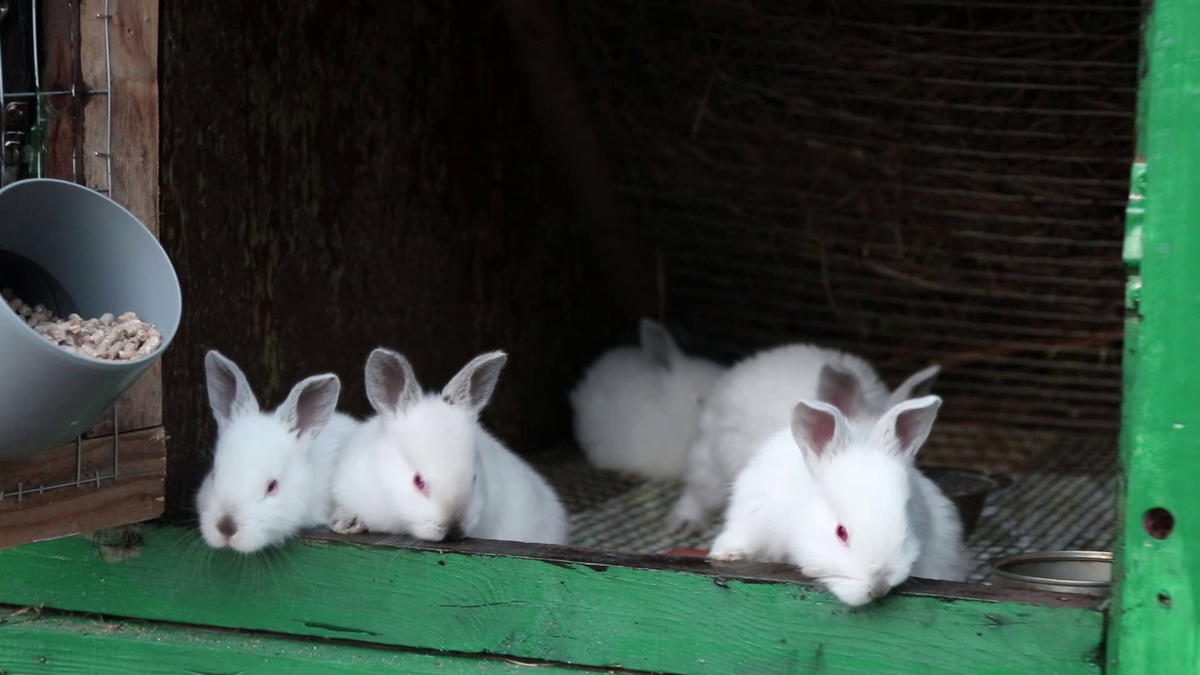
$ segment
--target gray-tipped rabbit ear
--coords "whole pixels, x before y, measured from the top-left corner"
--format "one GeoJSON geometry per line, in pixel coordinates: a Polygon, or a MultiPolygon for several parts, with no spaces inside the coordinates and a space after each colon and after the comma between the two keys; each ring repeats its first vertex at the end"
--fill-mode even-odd
{"type": "Polygon", "coordinates": [[[847,417],[852,417],[857,414],[861,406],[861,390],[858,378],[848,371],[829,363],[823,366],[818,379],[817,400],[830,404],[836,408],[847,417]]]}
{"type": "Polygon", "coordinates": [[[335,374],[323,374],[307,378],[294,386],[286,400],[279,408],[275,415],[299,438],[314,437],[320,433],[332,418],[335,411],[340,392],[340,380],[335,374]]]}
{"type": "Polygon", "coordinates": [[[819,459],[835,451],[844,441],[846,433],[846,420],[838,409],[825,402],[805,399],[799,402],[793,409],[791,428],[793,438],[808,460],[819,459]]]}
{"type": "Polygon", "coordinates": [[[381,347],[372,351],[365,366],[365,386],[369,402],[378,414],[392,416],[399,415],[421,399],[421,390],[410,363],[405,357],[394,351],[381,347]]]}
{"type": "Polygon", "coordinates": [[[501,351],[493,351],[476,357],[460,370],[443,389],[443,398],[448,404],[467,407],[472,413],[477,414],[487,404],[493,393],[501,371],[507,360],[506,354],[501,351]]]}
{"type": "Polygon", "coordinates": [[[679,347],[670,333],[662,324],[644,317],[640,322],[639,327],[640,344],[643,351],[649,360],[657,366],[668,371],[680,353],[679,347]]]}
{"type": "Polygon", "coordinates": [[[931,395],[905,401],[887,411],[876,424],[874,432],[881,446],[909,461],[914,460],[919,450],[927,439],[942,403],[941,397],[931,395]]]}
{"type": "Polygon", "coordinates": [[[211,350],[206,354],[205,361],[208,394],[210,405],[218,426],[218,432],[223,431],[230,423],[244,415],[258,413],[260,408],[244,374],[236,364],[216,350],[211,350]]]}
{"type": "Polygon", "coordinates": [[[940,366],[935,364],[913,374],[898,386],[888,399],[888,407],[890,408],[907,400],[914,399],[930,395],[933,387],[940,372],[940,366]]]}

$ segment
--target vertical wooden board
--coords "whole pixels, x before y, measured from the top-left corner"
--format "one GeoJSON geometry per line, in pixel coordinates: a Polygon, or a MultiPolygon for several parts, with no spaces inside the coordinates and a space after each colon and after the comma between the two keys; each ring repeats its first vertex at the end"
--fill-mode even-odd
{"type": "Polygon", "coordinates": [[[50,95],[46,99],[47,126],[44,176],[77,182],[81,177],[79,164],[82,154],[83,83],[80,56],[80,16],[78,6],[69,0],[38,0],[42,26],[39,46],[44,58],[42,81],[43,91],[76,93],[50,95]]]}
{"type": "MultiPolygon", "coordinates": [[[[85,86],[91,90],[113,89],[106,94],[89,96],[84,111],[84,176],[87,186],[111,190],[110,196],[131,211],[149,229],[158,235],[159,191],[158,0],[84,0],[80,5],[82,72],[85,86]],[[105,154],[111,152],[112,177],[105,154]]],[[[84,435],[91,437],[112,434],[115,427],[128,432],[162,425],[162,362],[156,362],[117,403],[116,416],[108,415],[84,435]]],[[[114,312],[126,311],[115,307],[114,312]]]]}
{"type": "MultiPolygon", "coordinates": [[[[828,675],[909,675],[926,672],[950,675],[1095,675],[1102,661],[1103,617],[1090,598],[1007,592],[962,584],[914,583],[882,601],[860,608],[847,607],[780,566],[709,566],[705,561],[623,556],[594,551],[494,542],[465,542],[457,551],[301,540],[266,557],[247,558],[205,550],[194,532],[146,526],[113,557],[81,539],[65,539],[0,551],[0,603],[43,606],[63,610],[361,641],[414,648],[512,656],[592,666],[702,675],[820,673],[828,675]]],[[[377,537],[358,537],[353,541],[382,541],[377,537]]]]}
{"type": "Polygon", "coordinates": [[[161,428],[108,437],[84,440],[79,452],[73,443],[41,453],[25,460],[0,464],[1,488],[6,491],[0,499],[0,549],[18,545],[149,520],[160,516],[164,509],[163,495],[166,471],[165,437],[161,428]],[[118,480],[100,477],[111,476],[114,469],[113,457],[116,450],[120,452],[118,480]],[[39,487],[74,483],[78,478],[81,484],[40,492],[39,487]],[[14,495],[19,486],[23,493],[14,495]]]}
{"type": "MultiPolygon", "coordinates": [[[[1195,496],[1196,477],[1200,475],[1200,410],[1195,403],[1200,384],[1197,339],[1200,329],[1200,228],[1200,136],[1195,129],[1200,110],[1200,3],[1183,0],[1160,0],[1153,4],[1145,38],[1148,66],[1142,84],[1138,141],[1145,161],[1144,184],[1133,187],[1128,217],[1141,220],[1140,237],[1127,241],[1126,258],[1134,269],[1127,302],[1130,346],[1127,352],[1122,459],[1125,489],[1111,627],[1110,671],[1124,675],[1192,675],[1200,663],[1200,503],[1195,496]]],[[[1129,236],[1137,229],[1132,221],[1129,236]]]]}
{"type": "Polygon", "coordinates": [[[416,675],[502,674],[571,675],[598,671],[552,664],[460,655],[441,655],[267,634],[226,631],[143,622],[114,621],[59,615],[40,615],[35,611],[0,608],[0,672],[10,674],[88,673],[92,675],[125,675],[138,672],[211,673],[277,672],[292,675],[363,675],[388,672],[416,675]]]}

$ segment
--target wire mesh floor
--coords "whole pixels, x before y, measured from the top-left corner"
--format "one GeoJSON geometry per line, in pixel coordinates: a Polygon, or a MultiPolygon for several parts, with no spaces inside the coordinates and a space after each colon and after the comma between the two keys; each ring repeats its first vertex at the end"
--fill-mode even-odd
{"type": "MultiPolygon", "coordinates": [[[[927,464],[1005,472],[1014,480],[1009,487],[989,494],[977,526],[966,542],[976,561],[969,580],[984,581],[988,573],[987,561],[996,556],[1034,550],[1112,550],[1117,450],[1115,437],[1051,432],[999,431],[992,427],[948,426],[936,430],[923,454],[927,464]]],[[[682,485],[671,482],[647,482],[596,470],[580,460],[546,469],[547,477],[556,485],[570,513],[572,545],[637,553],[662,553],[677,548],[707,549],[721,529],[719,518],[702,533],[670,533],[665,526],[667,514],[682,491],[682,485]]]]}

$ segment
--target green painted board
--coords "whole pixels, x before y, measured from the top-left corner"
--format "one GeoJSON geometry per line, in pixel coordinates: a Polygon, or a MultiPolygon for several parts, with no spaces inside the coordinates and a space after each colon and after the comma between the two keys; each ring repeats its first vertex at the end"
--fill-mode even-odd
{"type": "MultiPolygon", "coordinates": [[[[1126,235],[1141,235],[1125,249],[1130,272],[1125,359],[1125,394],[1121,455],[1124,490],[1120,503],[1121,517],[1107,672],[1123,675],[1195,675],[1200,672],[1200,478],[1200,0],[1156,0],[1145,31],[1143,77],[1139,94],[1138,140],[1140,160],[1135,166],[1126,235]],[[1161,508],[1173,515],[1174,528],[1165,539],[1148,534],[1147,514],[1161,508]]],[[[1149,525],[1161,526],[1166,520],[1151,518],[1149,525]]]]}
{"type": "Polygon", "coordinates": [[[102,550],[81,536],[0,551],[0,603],[311,636],[342,638],[415,648],[493,654],[591,666],[690,674],[822,672],[850,675],[973,674],[1068,675],[1101,672],[1103,617],[1086,598],[1062,598],[1040,593],[1002,595],[985,587],[915,581],[900,594],[861,608],[849,608],[781,566],[711,566],[703,561],[661,557],[626,558],[600,552],[485,542],[465,542],[456,551],[368,545],[369,537],[298,541],[268,559],[250,560],[206,551],[191,531],[152,526],[142,531],[140,543],[102,550]]]}
{"type": "Polygon", "coordinates": [[[335,643],[317,639],[288,638],[269,634],[251,634],[145,622],[111,621],[70,616],[38,616],[32,613],[16,616],[0,608],[0,673],[7,675],[59,675],[85,673],[92,675],[128,675],[132,673],[156,673],[186,675],[233,675],[237,673],[286,673],[290,675],[363,675],[382,672],[413,675],[512,674],[564,675],[606,672],[563,667],[542,663],[521,663],[492,658],[418,653],[390,648],[335,643]]]}

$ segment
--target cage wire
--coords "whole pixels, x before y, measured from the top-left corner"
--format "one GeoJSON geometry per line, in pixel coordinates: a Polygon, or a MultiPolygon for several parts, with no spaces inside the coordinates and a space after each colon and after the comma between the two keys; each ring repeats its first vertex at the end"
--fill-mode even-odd
{"type": "MultiPolygon", "coordinates": [[[[48,100],[57,97],[71,97],[81,109],[88,98],[95,96],[104,96],[106,113],[104,150],[94,151],[94,155],[103,160],[105,183],[93,189],[113,200],[112,87],[111,30],[113,15],[110,10],[110,0],[104,0],[103,12],[93,17],[105,22],[104,41],[105,89],[83,89],[73,84],[69,90],[43,90],[41,84],[42,54],[39,43],[38,0],[28,0],[33,89],[28,91],[7,91],[4,80],[4,65],[0,55],[0,102],[6,112],[12,101],[30,101],[34,102],[32,124],[28,139],[23,145],[18,156],[29,157],[29,177],[43,177],[43,158],[47,150],[46,139],[48,100]]],[[[0,501],[7,499],[23,500],[25,496],[43,494],[54,490],[91,485],[99,486],[106,481],[116,481],[120,474],[120,429],[118,415],[118,405],[114,404],[110,414],[112,426],[111,467],[102,468],[86,465],[83,450],[84,437],[80,434],[75,441],[75,476],[33,486],[19,482],[14,485],[0,484],[0,501]]],[[[83,185],[82,157],[72,152],[72,180],[83,185]]],[[[9,136],[5,114],[0,114],[0,138],[4,139],[6,158],[9,145],[9,136]]],[[[2,0],[0,22],[17,0],[2,0]]],[[[15,176],[5,173],[5,184],[15,176]]]]}
{"type": "MultiPolygon", "coordinates": [[[[1013,485],[992,494],[968,543],[977,561],[972,580],[983,579],[992,556],[1029,550],[1112,547],[1123,328],[1123,225],[1134,139],[1142,10],[1138,0],[1065,1],[1049,4],[1013,1],[869,0],[567,0],[566,27],[576,69],[588,93],[598,131],[614,161],[614,181],[625,216],[650,235],[664,262],[668,314],[692,351],[729,360],[784,342],[812,341],[858,353],[874,362],[891,385],[935,360],[944,366],[935,389],[946,400],[922,457],[923,463],[1007,473],[1013,485]]],[[[633,481],[574,464],[552,472],[572,512],[573,544],[645,552],[708,547],[720,527],[687,537],[662,532],[662,523],[681,486],[633,481]]]]}

